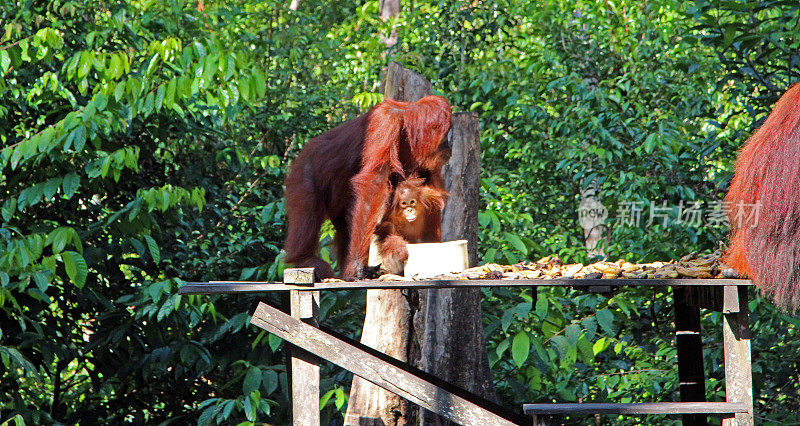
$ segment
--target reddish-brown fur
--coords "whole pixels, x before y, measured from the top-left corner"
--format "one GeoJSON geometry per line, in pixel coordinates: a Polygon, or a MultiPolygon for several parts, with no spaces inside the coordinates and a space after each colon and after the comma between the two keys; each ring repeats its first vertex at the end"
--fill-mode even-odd
{"type": "Polygon", "coordinates": [[[768,118],[744,146],[737,161],[735,175],[726,197],[732,234],[725,262],[742,275],[751,278],[760,289],[772,295],[777,306],[794,311],[800,304],[800,202],[800,84],[795,84],[778,100],[768,118]],[[760,204],[757,220],[740,223],[737,216],[739,204],[748,205],[760,204]]]}
{"type": "Polygon", "coordinates": [[[392,204],[375,233],[378,238],[378,249],[381,256],[383,269],[390,273],[397,274],[403,273],[404,263],[408,259],[407,243],[428,243],[441,241],[441,214],[449,195],[445,190],[426,184],[425,179],[413,177],[398,184],[393,196],[392,204]]]}
{"type": "Polygon", "coordinates": [[[438,185],[442,165],[440,143],[447,135],[451,122],[451,108],[444,98],[437,96],[428,96],[416,102],[410,103],[388,100],[382,102],[363,115],[349,121],[309,141],[294,161],[286,180],[286,205],[288,220],[287,240],[284,247],[287,254],[286,261],[300,267],[315,267],[318,278],[333,277],[333,269],[317,255],[320,227],[326,218],[330,219],[336,231],[335,244],[343,279],[362,279],[371,237],[384,213],[392,191],[390,177],[396,176],[402,179],[414,172],[429,176],[431,185],[438,185]]]}

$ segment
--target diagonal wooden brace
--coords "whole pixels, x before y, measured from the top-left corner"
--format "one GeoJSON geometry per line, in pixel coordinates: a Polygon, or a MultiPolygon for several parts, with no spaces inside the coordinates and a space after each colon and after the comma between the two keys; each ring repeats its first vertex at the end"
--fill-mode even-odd
{"type": "Polygon", "coordinates": [[[301,348],[352,372],[357,375],[424,408],[460,424],[471,425],[508,425],[519,424],[520,420],[530,423],[530,419],[523,416],[515,416],[501,415],[493,411],[501,411],[502,407],[473,395],[472,398],[457,395],[453,389],[446,389],[435,379],[409,365],[396,360],[390,361],[364,347],[360,347],[357,343],[332,334],[296,319],[264,303],[260,303],[252,317],[251,323],[301,348]],[[505,417],[514,417],[513,421],[505,417]]]}

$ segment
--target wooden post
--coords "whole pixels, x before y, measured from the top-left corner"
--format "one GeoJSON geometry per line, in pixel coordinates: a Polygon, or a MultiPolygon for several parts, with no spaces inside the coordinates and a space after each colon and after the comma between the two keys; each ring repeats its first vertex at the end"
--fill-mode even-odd
{"type": "MultiPolygon", "coordinates": [[[[292,419],[293,425],[303,426],[320,425],[320,411],[319,407],[320,395],[320,369],[318,359],[308,352],[298,347],[291,347],[291,385],[292,419]]],[[[290,296],[291,316],[314,326],[318,326],[319,291],[310,291],[290,290],[290,296]]],[[[284,270],[284,284],[314,285],[314,268],[297,268],[284,270]]]]}
{"type": "MultiPolygon", "coordinates": [[[[687,298],[687,293],[685,288],[673,287],[673,293],[675,320],[676,345],[678,361],[678,372],[680,397],[682,402],[701,402],[706,401],[705,391],[703,357],[699,307],[695,304],[690,304],[687,298]]],[[[683,414],[683,424],[704,426],[708,424],[706,415],[690,414],[683,414]]]]}
{"type": "Polygon", "coordinates": [[[747,286],[725,286],[723,292],[723,339],[725,363],[725,376],[726,398],[727,402],[733,402],[744,403],[748,405],[748,413],[737,413],[735,416],[724,418],[722,422],[723,426],[742,426],[754,424],[753,411],[753,399],[750,336],[748,317],[747,286]]]}

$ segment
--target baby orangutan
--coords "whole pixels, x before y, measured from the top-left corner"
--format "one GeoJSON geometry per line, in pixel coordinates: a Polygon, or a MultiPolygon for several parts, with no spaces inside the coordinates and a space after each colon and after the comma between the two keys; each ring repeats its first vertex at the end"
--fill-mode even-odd
{"type": "Polygon", "coordinates": [[[425,185],[425,179],[414,176],[398,184],[393,194],[392,204],[383,217],[381,224],[377,227],[376,232],[379,253],[382,259],[382,269],[392,274],[402,274],[405,263],[408,259],[407,243],[428,243],[441,241],[441,214],[449,194],[445,191],[429,185],[425,185]]]}

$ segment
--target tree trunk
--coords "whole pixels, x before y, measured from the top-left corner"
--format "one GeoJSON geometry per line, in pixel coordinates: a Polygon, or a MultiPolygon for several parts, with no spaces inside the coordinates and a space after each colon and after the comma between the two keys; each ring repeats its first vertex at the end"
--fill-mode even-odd
{"type": "MultiPolygon", "coordinates": [[[[400,14],[401,4],[400,0],[379,0],[379,17],[384,21],[395,17],[400,14]]],[[[392,30],[389,35],[381,34],[381,40],[386,46],[388,50],[397,43],[397,35],[396,30],[392,30]]]]}
{"type": "MultiPolygon", "coordinates": [[[[361,339],[362,343],[402,361],[408,361],[408,350],[410,342],[410,327],[412,311],[401,290],[367,290],[367,301],[366,316],[361,339]]],[[[344,425],[373,426],[406,425],[411,423],[410,415],[414,409],[408,401],[357,376],[353,377],[344,425]]]]}
{"type": "Polygon", "coordinates": [[[448,138],[452,153],[451,158],[443,169],[446,188],[451,194],[442,216],[442,241],[448,241],[462,239],[466,239],[468,243],[469,263],[470,267],[477,266],[478,260],[477,248],[478,240],[478,222],[477,218],[480,186],[480,172],[481,168],[479,122],[477,113],[472,112],[454,113],[451,131],[448,138]]]}
{"type": "MultiPolygon", "coordinates": [[[[420,293],[420,305],[424,307],[424,326],[418,333],[422,338],[420,368],[458,386],[491,400],[495,400],[493,381],[490,372],[481,316],[481,289],[431,289],[420,293]]],[[[476,113],[458,113],[453,115],[453,126],[450,134],[451,158],[444,170],[446,186],[451,195],[443,214],[442,235],[444,241],[460,239],[468,239],[469,264],[474,267],[478,264],[477,247],[477,219],[480,183],[480,146],[478,117],[476,113]]],[[[427,410],[420,418],[420,424],[451,424],[427,410]]]]}
{"type": "Polygon", "coordinates": [[[608,216],[608,211],[597,196],[597,186],[595,181],[592,181],[587,188],[581,189],[580,193],[581,199],[579,209],[579,221],[584,231],[585,240],[585,244],[588,251],[587,255],[591,258],[595,256],[605,257],[603,246],[598,245],[604,236],[606,228],[605,221],[608,216]]]}
{"type": "MultiPolygon", "coordinates": [[[[399,360],[412,363],[419,359],[419,339],[415,337],[412,322],[420,320],[417,290],[367,290],[367,307],[361,342],[399,360]]],[[[345,425],[406,425],[412,422],[413,408],[409,403],[393,393],[388,392],[354,375],[345,421],[345,425]]],[[[385,98],[403,101],[415,101],[432,93],[432,84],[419,74],[405,68],[394,62],[390,62],[385,84],[385,98]]]]}

